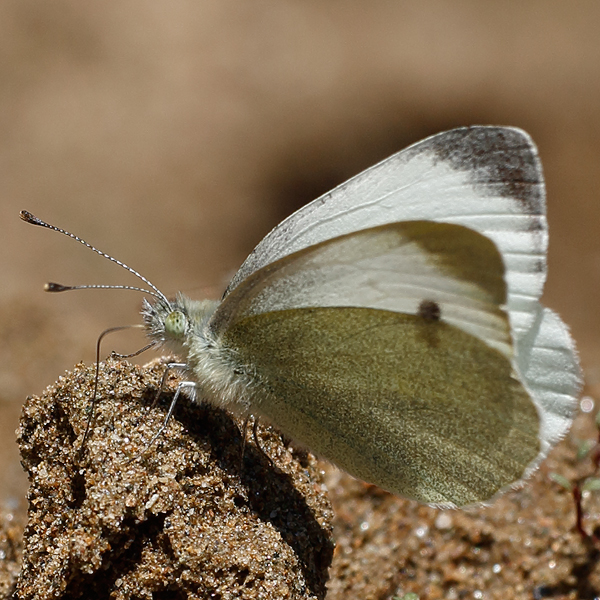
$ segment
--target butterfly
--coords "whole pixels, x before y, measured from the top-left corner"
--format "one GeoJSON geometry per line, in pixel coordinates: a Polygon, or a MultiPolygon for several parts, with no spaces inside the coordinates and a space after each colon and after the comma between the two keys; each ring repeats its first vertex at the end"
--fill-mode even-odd
{"type": "MultiPolygon", "coordinates": [[[[450,507],[484,503],[529,477],[571,425],[581,384],[580,369],[573,339],[558,315],[538,302],[545,282],[548,236],[542,168],[534,142],[523,130],[508,127],[474,126],[443,132],[416,143],[363,172],[298,210],[274,228],[256,247],[233,278],[220,301],[195,301],[180,293],[172,301],[138,273],[109,256],[149,284],[152,300],[144,300],[142,315],[149,339],[174,351],[186,378],[179,390],[193,388],[198,398],[243,416],[253,414],[272,423],[287,436],[356,477],[403,496],[437,506],[450,507]]],[[[104,255],[81,239],[21,211],[23,220],[65,233],[104,255]]]]}

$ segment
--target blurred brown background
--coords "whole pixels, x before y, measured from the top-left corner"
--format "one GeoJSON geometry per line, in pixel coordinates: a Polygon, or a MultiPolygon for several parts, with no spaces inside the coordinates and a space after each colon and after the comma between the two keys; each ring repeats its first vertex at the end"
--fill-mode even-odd
{"type": "MultiPolygon", "coordinates": [[[[477,0],[416,2],[339,0],[272,1],[126,0],[4,0],[0,5],[0,188],[2,270],[0,343],[0,501],[14,503],[23,497],[26,483],[19,467],[14,432],[24,396],[40,391],[81,358],[91,362],[98,333],[109,326],[138,322],[139,295],[129,292],[81,292],[51,296],[42,292],[43,282],[136,284],[129,275],[69,240],[20,222],[17,212],[23,208],[76,233],[141,271],[168,295],[180,289],[196,297],[218,297],[231,275],[262,235],[293,210],[380,159],[429,134],[464,124],[512,124],[528,130],[539,145],[547,181],[551,242],[546,303],[561,312],[578,341],[588,383],[600,389],[600,353],[598,299],[600,295],[600,3],[592,0],[570,3],[554,0],[481,2],[477,0]]],[[[126,351],[139,347],[141,340],[133,335],[108,342],[105,348],[126,351]]]]}

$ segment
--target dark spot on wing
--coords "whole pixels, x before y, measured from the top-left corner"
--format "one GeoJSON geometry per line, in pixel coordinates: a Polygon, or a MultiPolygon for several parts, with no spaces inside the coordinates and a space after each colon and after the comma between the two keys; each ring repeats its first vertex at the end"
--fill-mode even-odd
{"type": "Polygon", "coordinates": [[[441,317],[441,310],[439,305],[437,302],[430,300],[422,300],[419,306],[418,311],[418,315],[428,321],[439,321],[441,317]]]}

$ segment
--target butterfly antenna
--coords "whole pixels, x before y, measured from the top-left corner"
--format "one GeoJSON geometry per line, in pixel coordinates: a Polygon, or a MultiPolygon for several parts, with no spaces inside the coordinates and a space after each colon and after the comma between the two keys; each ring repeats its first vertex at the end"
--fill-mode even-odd
{"type": "Polygon", "coordinates": [[[67,291],[75,289],[125,289],[143,292],[151,295],[165,302],[168,307],[169,302],[165,295],[154,285],[150,281],[128,265],[93,246],[81,238],[65,230],[45,222],[38,218],[28,211],[22,210],[19,217],[25,222],[55,231],[73,239],[101,256],[118,265],[134,275],[152,289],[149,290],[132,286],[92,285],[66,286],[61,284],[53,283],[46,284],[45,290],[51,292],[58,292],[67,291]]]}

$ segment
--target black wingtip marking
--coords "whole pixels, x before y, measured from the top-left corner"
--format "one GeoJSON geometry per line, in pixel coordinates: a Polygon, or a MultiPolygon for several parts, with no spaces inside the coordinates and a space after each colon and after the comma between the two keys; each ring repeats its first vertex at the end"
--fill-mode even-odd
{"type": "Polygon", "coordinates": [[[513,198],[521,203],[525,211],[531,215],[544,214],[543,177],[541,165],[535,145],[526,133],[518,129],[505,127],[476,126],[456,129],[430,138],[431,147],[438,159],[447,162],[455,169],[469,172],[474,183],[482,186],[492,193],[513,198]]]}

